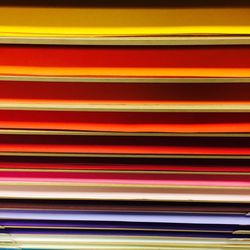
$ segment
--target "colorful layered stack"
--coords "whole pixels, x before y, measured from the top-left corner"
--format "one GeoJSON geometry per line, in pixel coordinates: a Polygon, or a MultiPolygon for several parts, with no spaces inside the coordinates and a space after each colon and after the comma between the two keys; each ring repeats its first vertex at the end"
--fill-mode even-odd
{"type": "Polygon", "coordinates": [[[250,3],[221,1],[135,1],[1,1],[0,8],[0,248],[6,250],[204,250],[245,250],[250,248],[250,3]]]}

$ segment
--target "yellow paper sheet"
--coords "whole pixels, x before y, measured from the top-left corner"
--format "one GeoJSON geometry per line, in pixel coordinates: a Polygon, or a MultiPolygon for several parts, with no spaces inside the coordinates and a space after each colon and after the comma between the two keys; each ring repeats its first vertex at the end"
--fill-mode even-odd
{"type": "Polygon", "coordinates": [[[160,35],[203,34],[250,34],[250,7],[242,8],[160,8],[100,8],[96,7],[88,8],[84,8],[36,7],[10,7],[2,6],[0,9],[0,35],[3,36],[101,36],[135,36],[160,35]]]}

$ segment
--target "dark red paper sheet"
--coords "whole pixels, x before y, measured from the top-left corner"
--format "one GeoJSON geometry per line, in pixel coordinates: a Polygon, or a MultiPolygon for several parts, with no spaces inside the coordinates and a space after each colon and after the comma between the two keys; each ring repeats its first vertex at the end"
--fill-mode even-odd
{"type": "Polygon", "coordinates": [[[34,82],[0,81],[0,101],[23,101],[27,100],[36,102],[43,101],[65,101],[85,102],[94,103],[111,102],[146,103],[150,102],[165,103],[171,102],[178,103],[207,103],[214,102],[219,104],[224,104],[228,102],[234,102],[245,103],[249,102],[250,85],[246,83],[225,83],[215,84],[211,83],[207,84],[191,83],[163,83],[165,84],[151,82],[153,83],[101,83],[47,82],[34,82]]]}
{"type": "Polygon", "coordinates": [[[106,131],[129,132],[195,132],[250,132],[250,115],[247,113],[165,113],[119,112],[67,112],[61,111],[57,112],[53,111],[28,111],[0,110],[0,128],[25,129],[43,129],[66,130],[95,131],[106,131]]]}
{"type": "Polygon", "coordinates": [[[36,152],[59,153],[79,153],[102,154],[160,154],[195,155],[250,155],[250,142],[249,138],[220,138],[216,137],[212,138],[194,137],[196,138],[184,137],[140,137],[108,136],[58,136],[16,135],[0,135],[0,151],[5,152],[36,152]]]}

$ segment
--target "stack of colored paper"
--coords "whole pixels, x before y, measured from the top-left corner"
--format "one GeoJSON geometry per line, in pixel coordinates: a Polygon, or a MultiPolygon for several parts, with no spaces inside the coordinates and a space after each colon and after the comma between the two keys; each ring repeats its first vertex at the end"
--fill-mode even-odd
{"type": "Polygon", "coordinates": [[[250,248],[250,5],[242,0],[232,4],[222,0],[202,2],[198,1],[120,1],[32,1],[1,1],[0,8],[0,248],[6,250],[213,250],[245,250],[250,248]]]}

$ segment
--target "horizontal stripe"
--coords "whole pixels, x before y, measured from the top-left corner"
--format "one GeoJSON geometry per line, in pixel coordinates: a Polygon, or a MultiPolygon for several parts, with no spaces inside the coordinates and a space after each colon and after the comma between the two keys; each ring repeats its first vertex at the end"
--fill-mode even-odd
{"type": "Polygon", "coordinates": [[[4,36],[0,37],[0,44],[29,44],[33,45],[37,44],[42,45],[110,45],[114,46],[118,45],[139,46],[157,46],[174,45],[172,46],[181,45],[250,45],[250,39],[248,35],[240,36],[224,36],[220,35],[214,36],[215,35],[210,36],[206,35],[202,36],[179,36],[177,37],[172,36],[164,37],[152,37],[148,36],[146,37],[142,36],[126,37],[76,37],[40,36],[4,36]]]}
{"type": "Polygon", "coordinates": [[[148,35],[195,34],[250,34],[249,8],[190,8],[145,8],[96,8],[77,8],[23,7],[15,7],[0,7],[1,20],[0,25],[1,26],[0,33],[7,36],[14,35],[28,36],[37,35],[46,36],[50,35],[63,36],[73,35],[78,36],[90,35],[97,36],[125,36],[148,35]],[[27,16],[30,18],[22,18],[27,16]]]}
{"type": "Polygon", "coordinates": [[[154,223],[175,223],[186,224],[184,223],[193,224],[205,224],[209,225],[213,224],[224,225],[250,225],[250,218],[245,215],[222,215],[224,214],[217,215],[201,213],[202,214],[196,213],[195,214],[189,213],[155,213],[121,212],[123,213],[115,212],[83,212],[55,211],[33,210],[6,210],[0,209],[0,219],[11,219],[18,220],[16,219],[27,220],[37,220],[70,221],[89,221],[120,222],[131,222],[154,223]]]}
{"type": "Polygon", "coordinates": [[[201,202],[229,202],[249,203],[249,188],[229,188],[212,186],[214,187],[203,187],[199,186],[193,187],[182,186],[174,187],[168,187],[164,186],[158,187],[152,185],[150,186],[140,186],[132,185],[128,186],[122,185],[104,185],[98,184],[94,185],[86,184],[63,183],[27,182],[6,182],[0,182],[0,195],[1,198],[43,199],[66,200],[130,200],[139,201],[143,200],[148,201],[177,201],[194,202],[192,201],[201,202]]]}
{"type": "Polygon", "coordinates": [[[121,113],[117,112],[77,112],[33,111],[21,111],[7,110],[9,111],[0,110],[0,120],[2,128],[23,129],[49,129],[68,130],[89,131],[144,132],[180,132],[184,133],[205,132],[250,132],[250,118],[248,114],[240,113],[188,113],[150,113],[136,112],[138,113],[125,112],[121,113]]]}
{"type": "Polygon", "coordinates": [[[131,173],[106,173],[102,172],[86,173],[60,172],[53,172],[52,176],[50,172],[28,172],[23,170],[22,172],[20,171],[16,172],[12,171],[1,171],[0,181],[29,181],[36,182],[34,181],[53,182],[92,183],[107,184],[119,184],[156,185],[154,186],[163,185],[174,185],[179,186],[177,185],[203,186],[242,187],[250,187],[250,176],[246,175],[216,175],[202,174],[193,174],[183,173],[178,174],[154,173],[148,173],[150,174],[133,172],[131,173]]]}
{"type": "Polygon", "coordinates": [[[102,77],[233,77],[250,77],[249,72],[250,62],[249,57],[250,51],[247,46],[231,47],[204,47],[200,48],[186,47],[179,49],[173,49],[173,47],[139,47],[112,47],[82,47],[70,46],[66,47],[36,46],[29,47],[24,45],[22,46],[8,46],[0,45],[0,52],[2,56],[0,59],[0,75],[49,76],[102,77]],[[26,60],[22,60],[25,56],[26,60]]]}
{"type": "Polygon", "coordinates": [[[72,76],[74,77],[56,76],[23,76],[19,75],[15,76],[7,75],[0,75],[0,81],[21,81],[25,82],[25,81],[48,82],[64,82],[93,83],[148,83],[152,83],[152,82],[156,84],[163,83],[200,83],[198,84],[205,83],[217,84],[224,83],[250,83],[250,78],[244,77],[231,78],[229,77],[216,78],[212,77],[206,78],[202,77],[190,77],[186,78],[180,77],[176,78],[176,77],[167,78],[151,77],[78,77],[72,76]]]}

